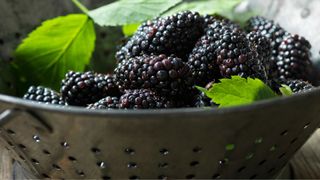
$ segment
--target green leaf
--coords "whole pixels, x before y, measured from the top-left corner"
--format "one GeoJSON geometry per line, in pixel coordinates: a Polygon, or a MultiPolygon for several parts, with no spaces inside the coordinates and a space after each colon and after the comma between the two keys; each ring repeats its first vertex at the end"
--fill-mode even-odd
{"type": "Polygon", "coordinates": [[[284,85],[280,85],[283,87],[279,88],[279,89],[282,95],[285,96],[291,96],[293,93],[292,89],[288,86],[283,84],[284,85]]]}
{"type": "Polygon", "coordinates": [[[73,14],[71,15],[60,17],[46,21],[34,31],[20,44],[15,53],[16,60],[14,62],[20,74],[25,77],[27,81],[35,85],[42,85],[50,87],[58,91],[61,81],[68,70],[78,71],[83,71],[88,63],[89,64],[94,48],[95,40],[96,36],[95,35],[94,25],[92,21],[88,16],[84,15],[73,14]]]}
{"type": "Polygon", "coordinates": [[[257,79],[247,78],[249,79],[242,78],[238,76],[232,76],[231,79],[220,79],[220,83],[216,83],[208,90],[203,90],[202,88],[198,89],[205,93],[208,97],[212,99],[215,103],[221,105],[218,107],[223,107],[234,106],[239,105],[250,104],[256,101],[277,97],[277,95],[272,91],[270,87],[263,83],[261,80],[257,79]]]}
{"type": "Polygon", "coordinates": [[[188,10],[198,12],[201,14],[207,14],[214,15],[212,14],[229,15],[231,11],[232,12],[237,5],[243,1],[244,0],[199,0],[195,1],[187,2],[182,3],[163,14],[165,16],[171,15],[181,11],[188,10]]]}
{"type": "Polygon", "coordinates": [[[132,36],[136,31],[140,25],[140,23],[135,24],[125,25],[122,27],[123,34],[128,37],[128,36],[132,36]]]}
{"type": "Polygon", "coordinates": [[[162,13],[178,3],[182,2],[182,0],[120,0],[115,2],[99,8],[89,12],[90,17],[94,20],[94,22],[101,26],[113,26],[133,24],[139,23],[152,18],[158,16],[162,13]]]}

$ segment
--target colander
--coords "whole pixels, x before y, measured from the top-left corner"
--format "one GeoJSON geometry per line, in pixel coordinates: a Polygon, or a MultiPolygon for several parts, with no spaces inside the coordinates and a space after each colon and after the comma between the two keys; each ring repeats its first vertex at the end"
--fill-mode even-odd
{"type": "MultiPolygon", "coordinates": [[[[190,108],[163,110],[128,110],[92,111],[82,108],[71,107],[65,108],[48,105],[43,105],[4,95],[0,95],[0,112],[1,141],[10,151],[13,158],[36,177],[43,178],[77,179],[81,178],[122,179],[133,179],[146,178],[150,179],[187,178],[274,178],[320,124],[320,88],[308,92],[298,95],[263,101],[247,106],[220,109],[202,108],[190,108]]],[[[10,58],[10,54],[22,36],[32,29],[44,19],[75,10],[70,2],[63,0],[0,0],[1,23],[0,36],[2,58],[10,58]]],[[[93,4],[102,2],[91,1],[93,4]]]]}

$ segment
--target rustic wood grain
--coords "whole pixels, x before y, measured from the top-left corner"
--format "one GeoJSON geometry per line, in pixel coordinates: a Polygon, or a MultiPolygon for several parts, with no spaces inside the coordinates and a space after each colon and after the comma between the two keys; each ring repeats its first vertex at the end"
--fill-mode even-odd
{"type": "Polygon", "coordinates": [[[1,157],[0,164],[0,179],[4,180],[7,179],[13,179],[13,175],[12,170],[13,170],[12,159],[10,156],[9,152],[0,142],[0,159],[1,157]]]}

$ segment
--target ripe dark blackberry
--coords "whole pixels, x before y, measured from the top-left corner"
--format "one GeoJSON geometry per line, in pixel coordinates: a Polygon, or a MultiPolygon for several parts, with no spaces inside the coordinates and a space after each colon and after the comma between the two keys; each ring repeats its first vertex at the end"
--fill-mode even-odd
{"type": "Polygon", "coordinates": [[[36,86],[30,86],[26,94],[24,95],[23,99],[29,100],[36,101],[40,103],[50,104],[59,105],[66,105],[66,104],[62,99],[60,95],[56,92],[48,88],[47,88],[40,86],[34,87],[36,86]]]}
{"type": "Polygon", "coordinates": [[[133,58],[126,61],[120,62],[114,72],[117,81],[119,85],[122,89],[150,89],[155,91],[163,95],[173,95],[173,96],[185,93],[193,86],[193,79],[192,79],[189,66],[180,59],[174,56],[167,57],[166,55],[144,55],[133,58]]]}
{"type": "Polygon", "coordinates": [[[126,59],[144,54],[149,54],[147,55],[156,54],[164,54],[169,55],[174,54],[179,57],[184,58],[192,49],[195,43],[202,34],[203,30],[203,17],[198,14],[189,11],[185,11],[174,15],[163,18],[161,17],[156,19],[152,21],[148,21],[144,23],[139,27],[137,31],[124,47],[123,47],[116,53],[116,57],[119,62],[126,59]]]}
{"type": "Polygon", "coordinates": [[[69,105],[82,106],[86,106],[89,104],[94,103],[106,96],[116,96],[121,95],[115,84],[111,75],[97,75],[90,71],[83,73],[70,71],[66,75],[65,79],[62,82],[61,93],[63,98],[69,105]]]}
{"type": "Polygon", "coordinates": [[[249,31],[254,31],[266,37],[271,40],[272,55],[270,60],[271,64],[271,69],[272,73],[273,74],[269,75],[275,78],[277,77],[275,64],[276,58],[278,54],[278,49],[281,43],[286,36],[291,35],[287,31],[283,29],[280,25],[271,20],[269,20],[263,17],[258,16],[250,19],[249,19],[247,27],[249,31]]]}
{"type": "MultiPolygon", "coordinates": [[[[193,104],[190,106],[195,107],[207,107],[211,106],[212,107],[217,105],[210,99],[210,98],[205,95],[205,93],[201,92],[199,94],[199,90],[196,91],[198,91],[193,98],[194,100],[193,99],[193,104]]],[[[213,81],[209,83],[204,87],[208,90],[211,88],[214,83],[214,81],[213,81]]]]}
{"type": "Polygon", "coordinates": [[[223,34],[217,42],[216,40],[217,63],[219,66],[220,72],[223,77],[230,77],[233,75],[238,75],[244,77],[251,77],[258,78],[263,80],[267,80],[265,69],[257,51],[257,50],[250,46],[250,44],[246,37],[244,33],[238,31],[234,31],[227,30],[223,34]]]}
{"type": "Polygon", "coordinates": [[[152,109],[167,108],[171,108],[174,106],[174,102],[172,102],[168,100],[164,97],[158,95],[154,92],[150,90],[146,89],[138,89],[136,90],[126,90],[124,94],[120,97],[119,104],[119,108],[122,109],[152,109]]]}
{"type": "Polygon", "coordinates": [[[207,28],[205,34],[199,40],[190,54],[188,58],[188,63],[192,70],[192,76],[194,77],[196,85],[203,86],[214,79],[220,79],[219,67],[216,62],[217,58],[216,51],[217,47],[216,42],[223,37],[224,32],[228,31],[232,31],[228,25],[221,21],[212,19],[211,23],[207,28]]]}
{"type": "Polygon", "coordinates": [[[309,42],[304,38],[298,35],[291,35],[284,39],[279,47],[279,53],[277,57],[276,62],[278,73],[278,78],[285,79],[300,79],[308,81],[311,80],[311,76],[313,68],[312,61],[311,63],[310,56],[311,55],[310,50],[311,46],[309,42]]]}
{"type": "Polygon", "coordinates": [[[311,90],[315,87],[314,86],[307,82],[302,80],[285,80],[281,82],[284,82],[282,83],[290,87],[294,94],[295,93],[299,93],[311,90]]]}
{"type": "Polygon", "coordinates": [[[235,23],[228,19],[222,16],[218,15],[205,15],[204,18],[204,29],[208,28],[208,26],[212,24],[217,22],[218,21],[223,24],[229,26],[231,29],[236,30],[241,30],[241,29],[240,25],[235,23]]]}
{"type": "Polygon", "coordinates": [[[256,50],[260,59],[262,60],[262,63],[265,67],[267,73],[269,74],[271,70],[272,66],[273,67],[275,66],[270,63],[272,63],[270,59],[272,55],[271,40],[266,37],[256,32],[249,32],[247,35],[247,39],[249,40],[250,46],[256,50]]]}
{"type": "Polygon", "coordinates": [[[93,104],[88,105],[87,109],[117,109],[119,106],[119,99],[118,97],[114,97],[108,96],[104,98],[93,104]]]}

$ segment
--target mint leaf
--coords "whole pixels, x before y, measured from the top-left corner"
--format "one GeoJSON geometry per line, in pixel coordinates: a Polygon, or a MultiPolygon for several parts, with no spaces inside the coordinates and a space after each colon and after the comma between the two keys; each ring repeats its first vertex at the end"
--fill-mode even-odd
{"type": "Polygon", "coordinates": [[[143,22],[143,21],[154,18],[178,3],[182,2],[182,0],[120,0],[115,2],[96,9],[89,12],[90,17],[94,20],[94,22],[101,26],[114,26],[132,24],[143,22]]]}
{"type": "Polygon", "coordinates": [[[132,36],[137,30],[140,25],[140,23],[135,24],[125,25],[122,27],[123,34],[128,37],[128,36],[132,36]]]}
{"type": "Polygon", "coordinates": [[[65,16],[46,21],[43,24],[30,34],[16,50],[15,55],[16,59],[14,62],[20,74],[29,82],[35,85],[42,85],[50,87],[58,91],[61,81],[68,70],[83,71],[88,63],[89,64],[94,48],[95,38],[95,33],[93,21],[87,16],[74,14],[72,15],[65,16]]]}
{"type": "Polygon", "coordinates": [[[269,87],[260,80],[256,79],[248,78],[249,79],[242,78],[238,76],[232,76],[231,79],[221,79],[219,83],[215,83],[209,90],[205,90],[202,88],[197,88],[205,93],[208,97],[212,99],[213,102],[220,105],[219,107],[223,107],[234,106],[239,105],[250,104],[256,101],[277,97],[277,95],[272,91],[270,87],[269,87]]]}
{"type": "Polygon", "coordinates": [[[282,95],[285,96],[289,96],[293,94],[293,93],[292,89],[288,86],[283,84],[284,85],[280,85],[283,87],[279,88],[279,89],[282,95]]]}
{"type": "Polygon", "coordinates": [[[181,11],[188,10],[198,12],[201,14],[211,14],[209,15],[218,14],[227,16],[233,11],[236,6],[237,5],[243,1],[244,0],[196,0],[198,1],[185,2],[171,9],[162,15],[166,16],[174,14],[181,11]]]}

